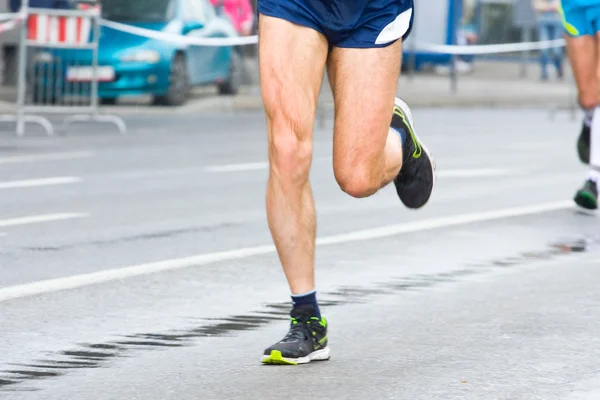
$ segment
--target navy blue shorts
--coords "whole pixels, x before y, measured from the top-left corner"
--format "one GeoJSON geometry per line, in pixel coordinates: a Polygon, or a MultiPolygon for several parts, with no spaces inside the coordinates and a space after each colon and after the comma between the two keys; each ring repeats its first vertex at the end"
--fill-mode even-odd
{"type": "Polygon", "coordinates": [[[384,47],[393,43],[399,39],[404,39],[410,34],[414,18],[414,7],[413,0],[258,0],[258,13],[264,15],[283,19],[293,23],[311,28],[323,34],[328,40],[330,47],[365,48],[384,47]]]}

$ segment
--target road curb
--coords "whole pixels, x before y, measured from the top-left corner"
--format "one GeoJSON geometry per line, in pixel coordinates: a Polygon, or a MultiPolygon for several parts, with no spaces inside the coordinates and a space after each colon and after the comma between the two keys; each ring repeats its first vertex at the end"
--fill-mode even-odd
{"type": "MultiPolygon", "coordinates": [[[[576,104],[563,96],[539,96],[487,97],[479,96],[449,95],[441,96],[437,94],[425,94],[416,96],[406,95],[402,98],[413,108],[524,108],[577,110],[576,104]]],[[[264,111],[262,99],[259,95],[238,95],[236,96],[217,96],[191,100],[189,104],[179,107],[152,106],[144,104],[129,104],[113,106],[100,106],[100,112],[104,114],[115,114],[121,116],[147,114],[186,114],[220,112],[264,111]]],[[[12,114],[16,113],[16,108],[12,103],[0,104],[0,114],[12,114]]],[[[328,111],[333,110],[333,104],[330,97],[321,99],[319,104],[323,109],[328,111]]]]}
{"type": "MultiPolygon", "coordinates": [[[[538,97],[492,98],[470,97],[441,97],[433,95],[425,97],[415,97],[407,96],[403,99],[413,108],[526,108],[568,109],[574,105],[569,103],[567,98],[538,97]]],[[[218,101],[212,100],[201,100],[194,104],[183,107],[177,111],[178,113],[201,112],[224,112],[247,111],[256,111],[264,109],[262,99],[257,96],[237,96],[230,98],[219,98],[218,101]]],[[[327,98],[319,102],[320,106],[326,110],[333,110],[333,102],[327,98]]]]}

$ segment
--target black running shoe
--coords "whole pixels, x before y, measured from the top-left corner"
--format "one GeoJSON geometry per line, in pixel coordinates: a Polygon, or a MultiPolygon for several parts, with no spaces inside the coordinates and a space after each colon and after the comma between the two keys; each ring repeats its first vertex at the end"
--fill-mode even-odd
{"type": "Polygon", "coordinates": [[[314,361],[328,360],[330,357],[330,350],[328,346],[327,327],[327,322],[325,318],[320,318],[314,317],[314,309],[311,305],[297,307],[291,311],[291,319],[290,330],[282,340],[265,350],[262,360],[263,364],[288,365],[304,364],[314,361]]]}
{"type": "Polygon", "coordinates": [[[597,209],[597,200],[598,192],[596,183],[590,179],[588,179],[580,190],[578,190],[574,198],[575,203],[579,206],[586,209],[591,210],[597,209]]]}
{"type": "Polygon", "coordinates": [[[433,192],[436,178],[435,173],[435,163],[429,152],[416,135],[413,128],[413,122],[411,112],[407,104],[401,99],[396,97],[391,126],[396,129],[403,129],[407,135],[405,144],[403,148],[403,163],[400,171],[394,182],[398,196],[404,205],[409,208],[415,209],[420,208],[428,202],[433,192]]]}
{"type": "Polygon", "coordinates": [[[585,164],[589,164],[590,154],[590,127],[584,123],[582,127],[580,135],[577,142],[577,149],[579,158],[581,162],[585,164]]]}

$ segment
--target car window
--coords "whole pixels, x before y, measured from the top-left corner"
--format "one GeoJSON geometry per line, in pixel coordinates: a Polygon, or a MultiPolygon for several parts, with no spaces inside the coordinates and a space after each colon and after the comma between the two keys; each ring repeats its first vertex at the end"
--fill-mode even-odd
{"type": "Polygon", "coordinates": [[[203,3],[205,10],[205,14],[208,21],[209,21],[216,17],[216,11],[213,5],[212,5],[210,1],[206,0],[199,0],[203,3]]]}
{"type": "Polygon", "coordinates": [[[199,22],[205,24],[207,20],[206,17],[205,9],[203,5],[201,0],[183,0],[183,13],[182,18],[187,21],[199,22]]]}
{"type": "Polygon", "coordinates": [[[141,2],[138,0],[101,0],[103,18],[116,21],[155,22],[165,22],[171,20],[174,16],[174,0],[145,0],[141,2]]]}

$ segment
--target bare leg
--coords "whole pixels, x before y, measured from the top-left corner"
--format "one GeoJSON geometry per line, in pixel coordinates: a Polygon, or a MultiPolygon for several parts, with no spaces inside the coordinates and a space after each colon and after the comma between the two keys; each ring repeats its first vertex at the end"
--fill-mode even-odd
{"type": "Polygon", "coordinates": [[[316,227],[314,203],[309,180],[309,173],[312,156],[312,133],[317,101],[328,51],[327,40],[314,30],[296,25],[281,19],[260,15],[259,22],[259,58],[262,96],[267,116],[270,171],[267,188],[266,204],[269,227],[291,290],[293,294],[305,293],[314,289],[314,257],[316,227]]]}
{"type": "Polygon", "coordinates": [[[579,103],[583,109],[594,109],[598,103],[598,97],[600,92],[600,88],[598,82],[598,58],[596,41],[594,37],[588,36],[573,37],[565,35],[567,53],[574,75],[578,91],[578,97],[579,103]]]}
{"type": "Polygon", "coordinates": [[[591,169],[590,174],[596,181],[600,176],[600,33],[597,33],[594,39],[594,46],[596,50],[593,54],[595,55],[596,69],[595,80],[590,84],[591,88],[596,90],[597,101],[590,129],[590,158],[589,162],[591,169]]]}
{"type": "Polygon", "coordinates": [[[280,341],[266,349],[261,362],[269,364],[289,364],[304,363],[314,360],[325,360],[329,358],[326,320],[321,317],[316,299],[314,274],[316,223],[314,202],[309,181],[309,173],[312,157],[312,134],[317,102],[328,52],[328,44],[325,38],[314,30],[261,14],[259,20],[259,58],[262,94],[267,119],[270,172],[267,187],[267,214],[270,230],[291,291],[294,299],[294,306],[291,312],[292,322],[288,334],[280,341]]]}
{"type": "Polygon", "coordinates": [[[594,115],[598,115],[598,109],[600,90],[600,82],[598,77],[600,73],[600,67],[598,61],[598,47],[596,38],[588,35],[577,37],[566,35],[567,53],[575,78],[578,90],[578,101],[585,114],[584,125],[577,144],[580,158],[583,162],[590,164],[589,179],[584,183],[583,187],[576,192],[574,200],[581,207],[591,209],[597,209],[597,183],[600,176],[600,156],[598,147],[600,143],[593,138],[594,133],[598,136],[599,125],[600,121],[594,115]]]}
{"type": "Polygon", "coordinates": [[[390,182],[397,176],[402,164],[402,147],[399,134],[390,130],[390,126],[402,55],[402,42],[399,40],[387,47],[366,49],[334,48],[328,67],[328,72],[335,99],[334,168],[336,178],[342,190],[355,197],[365,197],[371,195],[390,182]]]}

